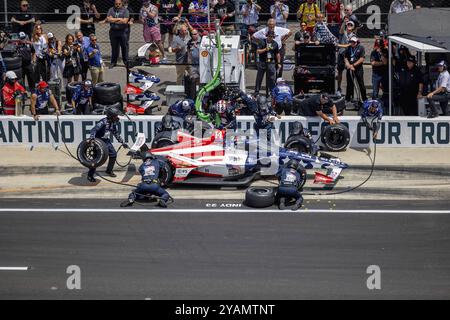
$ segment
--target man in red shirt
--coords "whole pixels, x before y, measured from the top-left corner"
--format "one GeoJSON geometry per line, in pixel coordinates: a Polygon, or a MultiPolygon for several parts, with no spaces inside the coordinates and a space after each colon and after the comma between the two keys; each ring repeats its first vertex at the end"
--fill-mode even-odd
{"type": "Polygon", "coordinates": [[[5,76],[7,81],[2,89],[2,103],[3,111],[5,115],[15,115],[15,99],[18,94],[25,94],[26,92],[23,86],[17,82],[17,75],[12,71],[8,71],[5,76]]]}
{"type": "Polygon", "coordinates": [[[325,10],[327,17],[327,21],[329,29],[333,34],[337,39],[339,36],[339,29],[341,25],[342,21],[340,14],[340,1],[338,0],[330,0],[325,6],[325,10]]]}

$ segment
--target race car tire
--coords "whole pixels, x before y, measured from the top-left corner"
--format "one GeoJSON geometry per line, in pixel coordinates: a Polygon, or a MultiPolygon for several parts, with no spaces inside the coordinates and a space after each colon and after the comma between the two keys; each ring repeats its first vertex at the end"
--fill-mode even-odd
{"type": "Polygon", "coordinates": [[[97,168],[103,165],[107,161],[109,153],[108,148],[106,144],[103,140],[96,138],[91,145],[87,140],[83,140],[79,145],[77,149],[77,157],[80,163],[84,166],[90,169],[93,168],[97,168]]]}
{"type": "MultiPolygon", "coordinates": [[[[98,111],[102,111],[102,112],[108,108],[116,108],[120,111],[122,106],[120,102],[110,105],[107,105],[96,103],[94,105],[93,111],[100,112],[98,111]]],[[[101,113],[99,114],[104,114],[102,113],[101,113]]]]}
{"type": "Polygon", "coordinates": [[[10,57],[4,57],[3,59],[7,71],[14,71],[22,68],[22,58],[18,56],[14,56],[10,57]]]}
{"type": "Polygon", "coordinates": [[[66,101],[71,104],[73,93],[77,87],[83,84],[83,82],[79,81],[75,81],[77,82],[72,82],[67,85],[66,88],[66,101]]]}
{"type": "Polygon", "coordinates": [[[103,82],[95,85],[93,90],[93,94],[95,103],[106,105],[111,105],[119,102],[123,103],[123,98],[121,92],[121,88],[120,84],[109,82],[103,82]]]}
{"type": "Polygon", "coordinates": [[[162,187],[166,187],[171,185],[173,180],[174,174],[173,168],[172,167],[170,163],[165,157],[161,156],[157,156],[157,157],[162,163],[159,180],[162,187]]]}
{"type": "Polygon", "coordinates": [[[272,206],[275,202],[275,193],[273,188],[267,187],[249,187],[246,192],[244,205],[254,208],[264,208],[272,206]]]}
{"type": "Polygon", "coordinates": [[[350,142],[350,133],[347,127],[342,124],[335,124],[333,125],[329,125],[323,128],[322,135],[322,141],[326,148],[331,151],[341,151],[346,149],[350,142]]]}
{"type": "Polygon", "coordinates": [[[293,135],[293,136],[288,137],[284,147],[288,149],[303,153],[310,154],[311,154],[312,150],[312,141],[304,136],[297,135],[293,135]]]}
{"type": "Polygon", "coordinates": [[[161,137],[161,138],[152,142],[152,149],[157,149],[176,144],[170,139],[165,137],[161,137]]]}

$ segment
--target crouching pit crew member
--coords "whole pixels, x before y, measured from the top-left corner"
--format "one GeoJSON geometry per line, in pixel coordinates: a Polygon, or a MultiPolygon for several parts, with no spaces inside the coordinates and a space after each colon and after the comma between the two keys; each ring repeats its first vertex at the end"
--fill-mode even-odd
{"type": "Polygon", "coordinates": [[[318,94],[320,95],[315,95],[305,99],[300,104],[298,111],[298,115],[303,116],[318,116],[330,124],[335,124],[340,122],[337,113],[337,109],[335,105],[327,94],[318,94]],[[332,114],[332,119],[327,116],[327,112],[332,114]]]}
{"type": "MultiPolygon", "coordinates": [[[[124,148],[128,149],[129,147],[123,140],[119,134],[117,124],[119,120],[119,115],[120,111],[115,108],[108,108],[106,111],[106,117],[97,122],[96,126],[91,130],[90,135],[91,140],[98,138],[102,140],[107,144],[109,153],[109,158],[107,166],[106,173],[111,177],[117,177],[113,171],[115,163],[117,157],[117,153],[112,143],[110,138],[110,134],[112,134],[124,148]]],[[[91,182],[96,182],[94,175],[97,169],[93,168],[89,170],[87,179],[91,182]]]]}
{"type": "Polygon", "coordinates": [[[53,113],[53,111],[58,115],[60,115],[59,107],[55,98],[51,91],[48,87],[48,83],[44,81],[38,82],[37,88],[31,96],[31,112],[35,121],[39,120],[39,115],[47,115],[53,113]],[[49,108],[49,101],[53,108],[49,108]]]}
{"type": "Polygon", "coordinates": [[[90,106],[92,106],[92,100],[93,92],[92,83],[90,80],[86,80],[82,85],[78,86],[73,95],[72,100],[72,105],[75,113],[79,115],[83,114],[84,115],[89,114],[90,106]]]}
{"type": "Polygon", "coordinates": [[[282,114],[284,110],[285,115],[290,115],[293,107],[293,98],[294,94],[290,86],[286,82],[283,78],[278,78],[275,86],[272,91],[273,103],[275,110],[278,115],[282,114]]]}
{"type": "Polygon", "coordinates": [[[211,114],[213,120],[215,124],[215,128],[220,130],[227,129],[235,130],[237,126],[236,114],[235,111],[227,101],[223,100],[219,100],[214,107],[211,114]]]}
{"type": "Polygon", "coordinates": [[[375,100],[366,100],[363,107],[363,111],[361,117],[362,122],[372,130],[372,134],[374,141],[376,138],[378,133],[379,127],[379,121],[381,121],[383,116],[383,110],[382,105],[379,101],[375,100]]]}
{"type": "Polygon", "coordinates": [[[174,116],[179,117],[185,120],[186,116],[191,115],[193,115],[195,110],[195,102],[191,99],[186,99],[184,100],[179,100],[169,107],[168,114],[174,116]]]}
{"type": "Polygon", "coordinates": [[[143,157],[143,164],[139,168],[139,172],[142,177],[142,182],[138,184],[137,188],[129,194],[128,200],[122,203],[120,207],[125,207],[132,206],[135,200],[143,200],[149,196],[155,196],[159,197],[158,205],[166,209],[168,200],[171,198],[168,192],[160,186],[160,182],[159,180],[161,168],[160,160],[159,160],[150,152],[146,152],[143,157]]]}
{"type": "Polygon", "coordinates": [[[281,166],[277,175],[279,178],[279,186],[277,196],[278,201],[279,199],[279,209],[282,210],[286,209],[287,204],[293,200],[295,200],[295,203],[292,209],[293,211],[297,210],[301,207],[303,202],[303,198],[299,190],[302,183],[305,178],[304,173],[305,172],[303,168],[300,164],[298,160],[291,159],[283,166],[281,166]]]}

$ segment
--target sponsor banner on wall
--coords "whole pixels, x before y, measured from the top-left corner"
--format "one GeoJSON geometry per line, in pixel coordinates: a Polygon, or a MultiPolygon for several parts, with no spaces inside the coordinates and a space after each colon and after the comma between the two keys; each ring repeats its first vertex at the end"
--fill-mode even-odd
{"type": "MultiPolygon", "coordinates": [[[[30,117],[24,116],[22,117],[0,117],[0,146],[9,145],[58,145],[64,142],[69,145],[77,145],[81,141],[89,137],[90,130],[102,116],[60,116],[60,128],[55,116],[41,116],[39,121],[35,121],[30,117]]],[[[380,147],[448,147],[450,140],[450,117],[444,117],[432,119],[428,119],[417,117],[384,117],[380,125],[377,143],[380,147]]],[[[131,122],[122,116],[119,125],[120,134],[128,144],[133,142],[137,132],[143,132],[147,138],[147,142],[151,142],[154,135],[154,130],[156,122],[160,121],[162,116],[137,116],[131,118],[131,122]]],[[[275,122],[279,142],[284,143],[289,134],[289,130],[295,121],[301,121],[305,127],[312,131],[315,140],[320,138],[321,128],[327,125],[322,119],[313,117],[309,118],[289,116],[275,122]]],[[[371,135],[368,128],[361,122],[359,117],[341,117],[341,122],[348,127],[351,135],[350,148],[363,148],[371,144],[371,135]]],[[[254,117],[244,116],[238,118],[238,128],[244,130],[248,130],[248,134],[253,134],[254,117]]]]}

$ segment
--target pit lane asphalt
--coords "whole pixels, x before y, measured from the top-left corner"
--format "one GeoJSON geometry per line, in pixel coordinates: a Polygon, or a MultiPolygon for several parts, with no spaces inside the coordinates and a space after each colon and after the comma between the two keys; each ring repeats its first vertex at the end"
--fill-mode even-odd
{"type": "Polygon", "coordinates": [[[0,299],[90,299],[116,298],[133,299],[223,299],[373,298],[377,299],[390,298],[450,298],[450,201],[305,201],[307,211],[291,212],[242,212],[218,209],[198,213],[188,209],[208,210],[207,204],[231,203],[224,200],[193,201],[179,200],[170,207],[181,210],[167,212],[153,211],[153,206],[135,206],[129,212],[116,211],[121,200],[28,200],[0,199],[0,266],[30,266],[29,271],[0,271],[0,299]],[[66,267],[77,264],[81,269],[81,290],[68,290],[66,267]],[[381,269],[381,290],[368,290],[366,284],[369,275],[365,272],[370,265],[378,265],[381,269]],[[12,212],[12,208],[59,209],[53,213],[46,210],[32,212],[20,211],[12,212]],[[416,210],[446,210],[440,213],[421,213],[416,210]],[[66,208],[87,209],[80,212],[67,212],[66,208]],[[374,212],[347,212],[350,210],[378,210],[374,212]],[[317,209],[333,211],[318,214],[317,209]],[[382,211],[399,209],[406,212],[382,211]],[[95,209],[110,209],[101,212],[95,209]]]}

